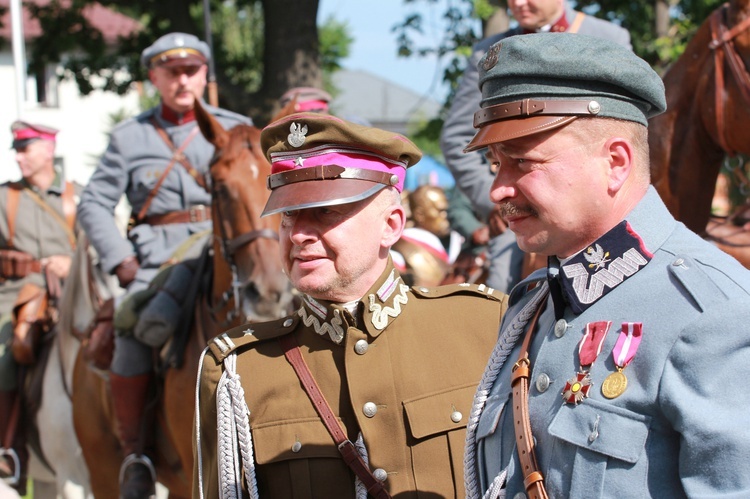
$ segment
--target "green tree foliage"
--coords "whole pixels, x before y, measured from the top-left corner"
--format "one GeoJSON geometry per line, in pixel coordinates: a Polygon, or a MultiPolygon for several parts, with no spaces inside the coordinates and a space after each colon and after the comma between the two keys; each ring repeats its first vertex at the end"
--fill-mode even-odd
{"type": "MultiPolygon", "coordinates": [[[[279,96],[289,88],[299,85],[320,85],[324,79],[331,80],[326,74],[340,69],[340,60],[348,55],[352,39],[347,25],[330,18],[319,30],[315,22],[319,0],[210,0],[212,42],[221,106],[255,117],[260,124],[272,113],[279,96]],[[263,71],[271,63],[273,75],[263,71]],[[288,12],[294,12],[300,17],[288,18],[288,12]],[[266,54],[267,46],[278,53],[266,54]],[[284,29],[292,30],[293,34],[283,33],[284,29]]],[[[137,20],[142,28],[128,38],[120,39],[116,49],[107,46],[101,33],[87,21],[84,12],[95,0],[51,0],[47,3],[25,3],[32,16],[39,20],[43,34],[31,44],[30,71],[35,71],[49,64],[61,63],[62,70],[58,77],[75,80],[81,93],[85,95],[97,89],[125,94],[134,82],[147,80],[147,72],[140,64],[139,57],[142,50],[163,34],[174,31],[188,32],[206,40],[204,21],[203,0],[97,0],[100,4],[137,20]]]]}

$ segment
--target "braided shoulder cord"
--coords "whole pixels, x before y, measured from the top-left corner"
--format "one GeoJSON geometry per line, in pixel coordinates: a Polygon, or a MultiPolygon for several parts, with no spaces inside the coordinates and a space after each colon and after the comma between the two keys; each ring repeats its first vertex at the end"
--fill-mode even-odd
{"type": "Polygon", "coordinates": [[[249,424],[249,411],[245,399],[239,376],[236,372],[236,353],[232,353],[224,360],[225,370],[219,382],[217,390],[217,419],[219,470],[219,491],[221,499],[242,499],[242,484],[239,455],[236,451],[239,447],[242,464],[242,469],[245,473],[246,486],[251,499],[259,498],[252,446],[252,440],[249,424]]]}
{"type": "Polygon", "coordinates": [[[478,482],[476,466],[476,449],[475,434],[481,412],[488,398],[493,385],[509,354],[523,331],[524,327],[547,296],[548,284],[544,281],[534,296],[512,320],[503,332],[494,348],[475,395],[467,426],[464,462],[466,495],[467,499],[478,499],[481,495],[478,482]]]}
{"type": "MultiPolygon", "coordinates": [[[[354,443],[355,448],[362,458],[365,464],[369,466],[369,458],[368,454],[363,438],[362,433],[360,432],[357,439],[354,443]]],[[[357,475],[355,482],[355,497],[358,499],[367,499],[367,488],[357,475]]]]}
{"type": "Polygon", "coordinates": [[[195,433],[197,456],[198,475],[199,487],[199,499],[204,499],[202,468],[202,453],[200,431],[201,431],[200,414],[200,388],[203,363],[205,356],[209,349],[206,347],[201,354],[199,360],[195,392],[195,433]]]}

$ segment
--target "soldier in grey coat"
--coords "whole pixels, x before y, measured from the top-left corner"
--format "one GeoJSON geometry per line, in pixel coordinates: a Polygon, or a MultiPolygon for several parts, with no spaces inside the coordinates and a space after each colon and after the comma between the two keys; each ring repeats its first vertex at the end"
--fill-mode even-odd
{"type": "MultiPolygon", "coordinates": [[[[518,25],[502,33],[485,38],[475,46],[459,85],[441,134],[441,148],[448,167],[454,175],[458,187],[470,198],[477,214],[485,220],[489,218],[494,205],[489,198],[489,190],[493,177],[490,166],[481,153],[464,154],[464,150],[474,135],[473,114],[479,107],[481,97],[477,64],[489,47],[500,40],[511,36],[536,32],[572,32],[600,37],[614,41],[631,49],[630,36],[627,30],[615,24],[575,11],[562,0],[509,0],[508,5],[518,25]]],[[[506,231],[490,240],[488,250],[491,266],[487,283],[500,291],[509,292],[520,278],[523,255],[517,245],[512,231],[506,231]]]]}
{"type": "MultiPolygon", "coordinates": [[[[194,100],[203,95],[206,84],[207,62],[210,57],[209,46],[191,34],[171,33],[160,38],[142,52],[141,61],[149,70],[149,79],[160,93],[161,104],[117,126],[112,133],[110,143],[82,196],[79,212],[80,222],[101,258],[102,267],[115,275],[128,294],[144,289],[177,248],[193,234],[211,229],[211,200],[205,178],[215,148],[200,134],[194,115],[194,100]],[[114,221],[114,211],[123,193],[132,207],[131,227],[126,238],[122,237],[114,221]]],[[[150,348],[131,336],[117,335],[110,382],[120,439],[126,456],[138,456],[138,460],[126,458],[126,463],[136,462],[125,475],[124,494],[142,498],[153,486],[139,436],[142,423],[146,396],[152,377],[152,354],[150,348]]],[[[250,119],[222,109],[206,107],[226,129],[241,123],[251,124],[250,119]]]]}
{"type": "Polygon", "coordinates": [[[488,147],[501,164],[489,194],[516,235],[521,249],[548,256],[548,269],[538,270],[514,288],[497,343],[476,394],[467,433],[466,482],[468,497],[524,496],[560,498],[749,497],[750,423],[750,392],[745,384],[750,375],[750,271],[673,219],[651,184],[646,120],[667,108],[662,81],[646,62],[612,41],[571,34],[537,34],[508,38],[491,47],[479,64],[483,106],[474,116],[479,129],[468,150],[488,147]]]}

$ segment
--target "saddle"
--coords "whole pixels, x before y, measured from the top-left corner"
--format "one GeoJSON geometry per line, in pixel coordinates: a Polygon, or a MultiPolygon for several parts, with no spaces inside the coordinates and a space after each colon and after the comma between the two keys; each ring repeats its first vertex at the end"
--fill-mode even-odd
{"type": "Polygon", "coordinates": [[[43,336],[51,330],[54,322],[49,306],[50,302],[47,290],[33,283],[26,283],[19,292],[12,310],[13,338],[11,346],[13,355],[17,363],[24,365],[30,365],[36,363],[39,350],[43,336]]]}

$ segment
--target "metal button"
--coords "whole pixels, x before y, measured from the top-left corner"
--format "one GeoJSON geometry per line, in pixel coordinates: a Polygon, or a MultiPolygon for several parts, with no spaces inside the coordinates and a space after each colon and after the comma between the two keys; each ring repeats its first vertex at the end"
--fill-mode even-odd
{"type": "Polygon", "coordinates": [[[554,329],[554,333],[556,337],[560,338],[565,335],[569,326],[566,320],[564,319],[559,319],[555,324],[554,329]]]}
{"type": "Polygon", "coordinates": [[[461,412],[459,411],[453,411],[450,416],[451,421],[455,423],[459,423],[462,420],[463,416],[461,412]]]}
{"type": "Polygon", "coordinates": [[[378,481],[383,482],[387,479],[387,473],[384,469],[380,468],[378,468],[373,471],[373,475],[378,481]]]}
{"type": "Polygon", "coordinates": [[[363,412],[366,417],[370,418],[374,417],[378,410],[378,409],[376,404],[372,402],[368,402],[364,404],[363,408],[363,412]]]}
{"type": "Polygon", "coordinates": [[[369,345],[367,341],[363,339],[361,339],[356,342],[354,346],[354,349],[357,354],[362,355],[366,353],[369,347],[369,345]]]}
{"type": "Polygon", "coordinates": [[[595,431],[591,432],[588,438],[589,443],[592,443],[598,438],[599,434],[597,430],[593,430],[595,431]]]}
{"type": "Polygon", "coordinates": [[[600,104],[596,101],[590,101],[587,107],[589,113],[596,115],[600,112],[601,108],[600,104]]]}
{"type": "Polygon", "coordinates": [[[293,323],[293,319],[289,318],[285,320],[283,324],[283,327],[290,327],[293,323]]]}
{"type": "Polygon", "coordinates": [[[672,265],[675,266],[680,266],[684,264],[684,259],[682,258],[677,258],[677,259],[673,261],[672,265]]]}
{"type": "Polygon", "coordinates": [[[425,287],[420,287],[419,289],[420,291],[425,293],[429,291],[429,289],[425,287]]]}
{"type": "Polygon", "coordinates": [[[538,391],[541,393],[545,392],[549,387],[550,385],[550,378],[546,373],[542,373],[537,376],[535,385],[538,391]]]}
{"type": "Polygon", "coordinates": [[[513,499],[527,499],[526,493],[520,492],[513,496],[513,499]]]}
{"type": "Polygon", "coordinates": [[[293,453],[297,453],[301,451],[302,446],[301,442],[297,441],[293,444],[293,445],[291,449],[293,453]]]}

